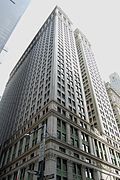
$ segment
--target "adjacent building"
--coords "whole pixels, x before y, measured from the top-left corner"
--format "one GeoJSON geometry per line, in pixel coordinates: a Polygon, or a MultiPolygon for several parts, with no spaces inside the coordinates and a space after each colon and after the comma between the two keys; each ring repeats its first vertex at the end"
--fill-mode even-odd
{"type": "Polygon", "coordinates": [[[100,74],[96,64],[95,58],[91,48],[91,45],[83,33],[82,33],[77,29],[76,28],[75,34],[76,44],[79,60],[82,77],[84,89],[86,100],[89,118],[90,124],[91,122],[91,127],[96,127],[101,134],[101,135],[105,135],[107,139],[108,142],[114,141],[113,142],[117,141],[115,143],[119,142],[119,135],[118,128],[109,100],[106,90],[105,86],[100,76],[100,74]]]}
{"type": "Polygon", "coordinates": [[[120,95],[120,76],[115,72],[113,73],[109,76],[110,80],[111,87],[120,95]]]}
{"type": "Polygon", "coordinates": [[[2,51],[6,43],[14,29],[20,18],[24,12],[27,7],[29,3],[29,0],[5,0],[0,2],[0,52],[2,51]]]}
{"type": "Polygon", "coordinates": [[[94,70],[88,69],[87,54],[91,60],[95,64],[95,60],[93,54],[87,40],[82,34],[84,40],[80,43],[81,33],[77,30],[74,35],[72,23],[68,17],[59,7],[55,7],[55,8],[32,41],[12,71],[0,104],[0,123],[1,150],[0,173],[0,178],[3,180],[12,179],[28,179],[35,180],[37,172],[31,173],[29,172],[37,171],[41,168],[43,172],[39,171],[45,176],[53,174],[53,180],[72,180],[76,179],[87,180],[99,180],[106,179],[111,180],[120,180],[120,148],[118,130],[117,124],[114,118],[110,103],[106,94],[105,88],[99,75],[100,85],[102,89],[93,85],[92,76],[98,76],[98,72],[96,69],[96,65],[93,66],[94,70]],[[85,72],[87,76],[83,73],[80,57],[84,58],[83,66],[86,66],[85,72]],[[98,88],[99,96],[101,103],[101,108],[99,105],[95,91],[98,88]],[[107,128],[104,128],[102,116],[99,111],[103,108],[104,117],[103,117],[107,128]],[[86,49],[82,48],[85,42],[86,49]],[[92,110],[94,111],[91,117],[90,114],[92,110]],[[26,138],[26,136],[29,132],[30,136],[26,138]],[[80,49],[82,51],[81,56],[79,53],[80,49]],[[87,95],[91,97],[91,101],[87,96],[87,95]],[[88,99],[91,103],[89,105],[88,99]],[[112,128],[113,132],[109,129],[112,128]],[[89,80],[89,83],[85,81],[89,80]],[[92,75],[90,73],[92,70],[92,75]],[[91,106],[91,111],[89,109],[91,106]]]}
{"type": "Polygon", "coordinates": [[[106,88],[110,101],[113,111],[116,121],[118,125],[119,131],[120,133],[120,95],[112,88],[110,83],[109,82],[105,84],[106,86],[106,88]]]}

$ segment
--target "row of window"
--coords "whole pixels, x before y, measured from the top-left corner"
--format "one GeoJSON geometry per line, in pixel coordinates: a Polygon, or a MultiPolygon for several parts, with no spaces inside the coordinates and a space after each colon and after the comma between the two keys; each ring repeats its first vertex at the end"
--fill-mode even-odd
{"type": "MultiPolygon", "coordinates": [[[[96,66],[96,63],[93,54],[89,51],[92,51],[85,45],[84,44],[84,49],[87,59],[88,62],[87,62],[89,70],[91,74],[91,76],[96,93],[97,98],[99,107],[101,112],[102,119],[106,121],[107,117],[111,119],[110,121],[112,122],[113,120],[113,116],[109,105],[109,101],[107,100],[107,96],[105,90],[105,88],[103,84],[96,66]],[[105,106],[104,111],[103,110],[103,106],[105,106]],[[99,94],[100,92],[100,96],[99,94]],[[108,115],[109,113],[109,117],[108,115]]],[[[78,41],[78,43],[77,46],[79,54],[80,66],[82,74],[83,82],[85,89],[85,91],[88,90],[89,86],[86,74],[85,63],[83,59],[83,54],[80,46],[78,41]],[[87,90],[86,88],[87,86],[87,90]]],[[[108,124],[104,123],[103,124],[106,134],[106,135],[110,136],[111,134],[111,138],[116,139],[115,136],[119,136],[117,132],[116,131],[116,126],[113,127],[115,128],[111,128],[112,126],[111,125],[113,124],[109,124],[109,121],[108,124]],[[108,125],[111,126],[108,129],[108,125]]],[[[94,126],[97,125],[95,121],[95,114],[91,112],[94,111],[89,109],[89,114],[90,122],[94,124],[94,126]]],[[[91,96],[89,92],[86,95],[87,101],[91,96]]]]}
{"type": "Polygon", "coordinates": [[[17,119],[19,119],[19,122],[25,121],[30,118],[35,114],[35,110],[37,113],[41,108],[41,104],[43,100],[44,102],[44,106],[49,100],[49,90],[48,86],[46,90],[46,86],[50,83],[51,75],[51,67],[53,52],[53,36],[54,24],[52,21],[51,24],[46,29],[42,35],[39,40],[35,45],[31,52],[31,58],[30,56],[31,61],[31,65],[29,69],[29,74],[27,77],[30,79],[28,80],[27,78],[26,88],[23,90],[25,91],[24,93],[25,95],[22,102],[23,105],[20,106],[20,109],[17,119]],[[48,90],[45,93],[44,98],[43,95],[44,85],[45,87],[45,91],[48,90]],[[38,100],[40,102],[35,102],[38,100]],[[48,43],[49,41],[49,45],[48,47],[48,43]],[[39,88],[39,93],[38,91],[39,88]],[[26,111],[25,109],[26,106],[26,111]],[[28,94],[27,92],[28,90],[28,94]],[[33,101],[34,99],[34,103],[33,101]]]}
{"type": "MultiPolygon", "coordinates": [[[[89,180],[91,179],[92,180],[94,179],[93,169],[87,167],[84,169],[82,169],[82,165],[81,164],[77,164],[73,162],[72,165],[72,172],[71,172],[73,176],[73,179],[80,179],[82,180],[83,176],[83,172],[84,174],[84,178],[87,178],[85,179],[89,178],[89,180]]],[[[63,159],[59,157],[57,157],[57,175],[56,179],[59,180],[68,180],[68,172],[69,174],[68,170],[68,166],[67,161],[66,159],[63,159]]]]}
{"type": "MultiPolygon", "coordinates": [[[[62,141],[67,142],[69,138],[70,138],[70,141],[71,145],[77,148],[82,148],[83,152],[84,151],[88,153],[90,153],[90,146],[89,137],[86,133],[82,132],[78,132],[80,131],[76,128],[70,125],[70,130],[67,129],[67,125],[66,122],[62,121],[61,119],[57,118],[57,138],[61,140],[62,141]],[[68,134],[70,134],[70,137],[69,136],[68,138],[68,134]],[[81,145],[80,143],[81,141],[81,145]],[[68,132],[69,131],[71,132],[68,132]],[[82,144],[82,147],[81,146],[82,144]]],[[[107,153],[106,149],[105,144],[101,143],[102,142],[95,140],[97,139],[94,139],[95,151],[96,152],[94,152],[96,156],[106,161],[108,160],[107,153]]],[[[111,150],[109,147],[108,151],[110,152],[110,156],[112,151],[111,161],[112,164],[117,165],[117,163],[114,163],[118,161],[118,165],[120,162],[120,153],[116,152],[113,151],[113,149],[111,150]],[[117,154],[116,156],[115,153],[117,154]],[[113,157],[114,154],[114,158],[113,157]]]]}
{"type": "MultiPolygon", "coordinates": [[[[94,171],[93,169],[88,167],[82,168],[82,166],[83,165],[72,162],[72,169],[71,174],[73,175],[73,179],[79,179],[83,180],[82,179],[84,175],[84,178],[88,179],[89,177],[89,180],[93,180],[94,178],[94,171]]],[[[6,177],[2,178],[2,180],[11,180],[13,177],[13,180],[16,180],[18,178],[21,180],[23,180],[25,177],[31,180],[33,180],[34,177],[33,174],[27,173],[26,175],[26,170],[28,170],[32,171],[36,170],[35,168],[35,164],[34,162],[30,164],[29,163],[28,167],[24,167],[19,170],[19,173],[17,169],[13,174],[10,174],[6,177]]],[[[66,159],[63,159],[59,157],[57,157],[56,162],[56,180],[68,180],[68,164],[66,159]]]]}

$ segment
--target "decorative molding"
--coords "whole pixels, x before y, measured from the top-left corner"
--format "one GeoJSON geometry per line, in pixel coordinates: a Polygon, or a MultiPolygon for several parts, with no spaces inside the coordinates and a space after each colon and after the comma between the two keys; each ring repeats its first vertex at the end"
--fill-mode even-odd
{"type": "Polygon", "coordinates": [[[53,159],[51,160],[56,160],[57,155],[56,154],[52,152],[49,152],[45,154],[45,159],[48,160],[53,159]]]}

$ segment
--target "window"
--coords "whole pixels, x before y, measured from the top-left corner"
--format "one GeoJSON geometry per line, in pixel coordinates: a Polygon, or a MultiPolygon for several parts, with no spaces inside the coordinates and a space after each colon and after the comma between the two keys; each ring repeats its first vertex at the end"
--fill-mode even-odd
{"type": "Polygon", "coordinates": [[[61,108],[59,107],[57,107],[57,112],[61,113],[61,108]]]}
{"type": "Polygon", "coordinates": [[[38,133],[38,129],[37,131],[38,127],[37,127],[35,128],[34,129],[33,138],[32,142],[32,146],[36,145],[37,143],[38,133]]]}
{"type": "Polygon", "coordinates": [[[57,120],[57,138],[61,140],[66,142],[66,123],[60,119],[58,117],[57,120]]]}
{"type": "Polygon", "coordinates": [[[116,161],[116,157],[113,149],[109,148],[110,155],[112,163],[112,164],[117,165],[116,161]]]}
{"type": "Polygon", "coordinates": [[[82,178],[81,173],[81,165],[74,163],[72,164],[73,176],[76,180],[77,178],[80,179],[82,178]]]}
{"type": "Polygon", "coordinates": [[[86,153],[90,152],[89,143],[88,135],[82,132],[81,133],[82,143],[83,151],[88,152],[86,153]]]}
{"type": "Polygon", "coordinates": [[[120,153],[116,152],[116,156],[118,161],[119,168],[120,166],[120,153]]]}
{"type": "Polygon", "coordinates": [[[6,149],[6,151],[2,153],[3,160],[2,158],[2,163],[0,162],[2,165],[3,167],[5,164],[6,157],[7,151],[6,149]]]}
{"type": "Polygon", "coordinates": [[[90,180],[90,179],[93,180],[94,180],[93,174],[93,170],[89,168],[86,167],[85,172],[85,174],[86,178],[90,180]]]}
{"type": "Polygon", "coordinates": [[[63,159],[59,157],[57,157],[57,178],[63,180],[64,179],[65,180],[66,179],[67,180],[67,160],[63,159]]]}
{"type": "Polygon", "coordinates": [[[20,180],[23,180],[25,177],[25,170],[27,169],[23,168],[22,168],[20,172],[20,180]]]}
{"type": "Polygon", "coordinates": [[[32,162],[29,166],[29,170],[34,170],[34,168],[35,164],[33,163],[32,162]]]}
{"type": "Polygon", "coordinates": [[[25,147],[24,151],[26,152],[27,151],[29,147],[29,143],[30,139],[29,137],[26,137],[25,147]]]}
{"type": "MultiPolygon", "coordinates": [[[[29,165],[29,170],[34,171],[34,167],[35,165],[36,164],[32,163],[30,164],[29,165]]],[[[28,174],[28,178],[29,180],[33,180],[33,174],[29,173],[28,174]]]]}
{"type": "Polygon", "coordinates": [[[72,126],[70,126],[70,130],[71,140],[71,144],[76,147],[78,148],[79,147],[78,138],[78,130],[72,126]]]}
{"type": "Polygon", "coordinates": [[[12,160],[15,158],[16,154],[17,146],[17,142],[14,146],[14,148],[12,156],[12,160]]]}
{"type": "Polygon", "coordinates": [[[10,161],[11,151],[12,151],[12,147],[10,147],[9,150],[7,160],[8,163],[10,161]]]}
{"type": "Polygon", "coordinates": [[[12,175],[8,175],[8,180],[11,180],[12,179],[12,175]]]}
{"type": "Polygon", "coordinates": [[[105,148],[105,145],[103,144],[102,143],[104,157],[107,162],[107,156],[105,148]]]}
{"type": "Polygon", "coordinates": [[[13,176],[13,180],[16,180],[17,179],[18,171],[15,171],[13,176]]]}
{"type": "Polygon", "coordinates": [[[61,176],[58,176],[57,174],[56,179],[57,180],[61,180],[61,176]]]}

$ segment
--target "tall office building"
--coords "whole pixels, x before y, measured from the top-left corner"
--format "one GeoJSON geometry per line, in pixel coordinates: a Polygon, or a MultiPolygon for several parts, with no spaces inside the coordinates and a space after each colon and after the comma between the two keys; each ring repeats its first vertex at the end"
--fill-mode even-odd
{"type": "Polygon", "coordinates": [[[112,88],[110,83],[108,82],[105,84],[106,88],[110,101],[113,111],[116,121],[118,125],[119,131],[120,133],[120,95],[112,88]]]}
{"type": "Polygon", "coordinates": [[[90,122],[92,127],[94,127],[98,129],[101,134],[107,136],[108,143],[110,141],[114,141],[119,142],[119,135],[118,128],[109,100],[106,90],[105,86],[100,76],[96,63],[94,55],[92,51],[91,46],[89,42],[83,33],[81,33],[77,28],[75,32],[76,45],[78,53],[79,60],[83,83],[85,94],[88,112],[90,122]]]}
{"type": "Polygon", "coordinates": [[[120,76],[115,72],[113,73],[109,76],[110,80],[111,87],[120,95],[120,76]]]}
{"type": "Polygon", "coordinates": [[[28,179],[35,180],[39,169],[41,174],[39,179],[43,179],[41,177],[44,171],[44,176],[49,179],[48,175],[52,176],[54,180],[71,180],[75,179],[90,180],[95,180],[106,179],[111,180],[120,178],[120,158],[119,143],[116,143],[117,139],[115,135],[116,142],[115,140],[114,145],[106,142],[107,140],[91,127],[89,120],[85,94],[84,89],[84,82],[82,79],[81,73],[72,24],[70,20],[64,12],[58,7],[55,8],[43,25],[12,71],[1,101],[0,111],[1,123],[1,130],[0,130],[2,142],[1,147],[0,177],[2,180],[11,179],[28,179]],[[48,133],[45,134],[46,128],[48,133]],[[28,138],[28,132],[30,135],[28,138]]]}
{"type": "Polygon", "coordinates": [[[19,20],[22,15],[27,7],[29,3],[29,0],[5,0],[0,2],[0,52],[1,52],[10,36],[19,20]]]}

